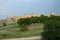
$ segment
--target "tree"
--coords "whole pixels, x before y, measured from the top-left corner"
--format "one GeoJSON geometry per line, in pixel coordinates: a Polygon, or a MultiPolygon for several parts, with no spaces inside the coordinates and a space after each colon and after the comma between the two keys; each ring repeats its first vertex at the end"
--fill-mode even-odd
{"type": "Polygon", "coordinates": [[[19,25],[21,31],[25,31],[29,29],[25,26],[29,23],[27,23],[27,19],[25,18],[21,18],[23,19],[19,19],[17,22],[19,25]]]}
{"type": "Polygon", "coordinates": [[[52,20],[48,21],[45,23],[44,30],[42,33],[42,40],[59,40],[60,38],[60,21],[55,20],[52,20]]]}
{"type": "Polygon", "coordinates": [[[6,26],[6,23],[3,23],[3,26],[6,26]]]}

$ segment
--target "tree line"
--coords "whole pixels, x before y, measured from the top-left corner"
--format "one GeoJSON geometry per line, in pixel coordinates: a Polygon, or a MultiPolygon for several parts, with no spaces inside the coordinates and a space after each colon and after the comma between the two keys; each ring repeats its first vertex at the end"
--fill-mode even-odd
{"type": "Polygon", "coordinates": [[[21,25],[28,25],[34,23],[46,23],[48,21],[53,20],[60,21],[60,16],[48,16],[50,17],[42,15],[39,17],[35,16],[34,18],[33,16],[29,18],[22,18],[17,21],[18,24],[21,25]]]}
{"type": "Polygon", "coordinates": [[[18,23],[22,31],[23,30],[24,31],[25,29],[25,31],[29,29],[25,26],[28,25],[29,25],[33,23],[41,23],[45,24],[43,30],[42,34],[41,32],[42,38],[42,40],[59,40],[60,38],[60,16],[56,16],[52,15],[48,17],[48,16],[41,15],[40,17],[36,17],[38,16],[34,17],[33,16],[29,18],[22,18],[17,21],[17,25],[18,23]]]}

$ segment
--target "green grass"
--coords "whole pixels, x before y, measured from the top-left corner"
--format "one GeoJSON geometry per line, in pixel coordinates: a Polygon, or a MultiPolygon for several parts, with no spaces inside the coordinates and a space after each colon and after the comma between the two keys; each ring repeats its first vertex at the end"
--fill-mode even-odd
{"type": "Polygon", "coordinates": [[[35,24],[27,25],[28,29],[28,30],[24,32],[21,32],[17,24],[12,24],[14,25],[10,24],[9,25],[2,27],[0,27],[0,38],[17,38],[26,37],[35,36],[39,36],[42,30],[43,26],[43,24],[37,23],[35,24]]]}

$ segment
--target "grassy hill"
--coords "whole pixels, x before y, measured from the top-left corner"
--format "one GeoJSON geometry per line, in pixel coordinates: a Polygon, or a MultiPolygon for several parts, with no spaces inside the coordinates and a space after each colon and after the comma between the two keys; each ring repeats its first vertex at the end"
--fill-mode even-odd
{"type": "Polygon", "coordinates": [[[42,31],[43,25],[44,24],[37,23],[29,25],[27,25],[27,26],[29,30],[25,31],[26,32],[21,32],[19,26],[18,28],[18,24],[14,23],[10,23],[12,24],[8,24],[7,26],[0,27],[0,38],[19,38],[24,37],[35,36],[39,36],[42,31]]]}

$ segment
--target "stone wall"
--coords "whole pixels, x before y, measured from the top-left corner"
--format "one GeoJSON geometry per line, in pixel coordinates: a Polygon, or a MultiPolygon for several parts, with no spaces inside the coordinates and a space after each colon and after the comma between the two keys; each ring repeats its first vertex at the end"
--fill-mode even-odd
{"type": "Polygon", "coordinates": [[[17,20],[19,20],[21,18],[25,18],[34,16],[32,17],[37,16],[38,16],[38,15],[31,13],[33,14],[26,14],[22,16],[11,16],[6,18],[7,23],[17,22],[17,20]]]}

